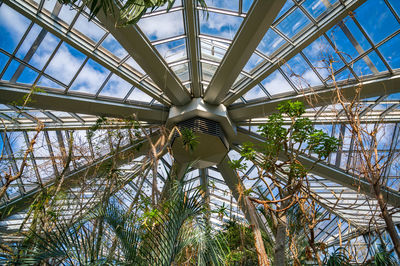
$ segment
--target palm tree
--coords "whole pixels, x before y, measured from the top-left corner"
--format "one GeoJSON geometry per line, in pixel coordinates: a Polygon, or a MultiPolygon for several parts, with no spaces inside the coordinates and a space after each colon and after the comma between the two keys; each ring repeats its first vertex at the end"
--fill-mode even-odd
{"type": "Polygon", "coordinates": [[[105,208],[99,207],[78,221],[71,224],[61,220],[56,222],[54,228],[51,232],[44,231],[39,233],[34,232],[29,236],[34,244],[29,246],[20,245],[15,247],[13,251],[0,255],[0,263],[33,265],[40,263],[82,265],[170,265],[174,263],[204,265],[223,265],[228,251],[227,246],[222,237],[214,237],[204,213],[205,209],[202,203],[201,189],[186,186],[183,179],[175,182],[171,189],[170,199],[164,202],[157,208],[147,211],[139,210],[140,216],[133,212],[127,212],[114,203],[109,202],[105,208]],[[103,236],[96,235],[95,224],[96,219],[103,219],[108,230],[103,230],[103,236]],[[113,239],[116,239],[117,246],[113,246],[113,239]]]}

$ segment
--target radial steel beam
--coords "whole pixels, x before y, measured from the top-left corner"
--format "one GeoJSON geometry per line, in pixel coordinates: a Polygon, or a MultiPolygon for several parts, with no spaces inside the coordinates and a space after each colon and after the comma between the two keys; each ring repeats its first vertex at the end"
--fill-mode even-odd
{"type": "MultiPolygon", "coordinates": [[[[305,167],[309,167],[313,166],[311,172],[319,176],[353,190],[366,195],[372,198],[376,198],[372,190],[370,183],[363,179],[354,176],[340,169],[322,162],[316,163],[316,159],[305,155],[299,155],[298,159],[305,167]]],[[[238,133],[236,138],[233,142],[239,145],[244,142],[251,142],[257,145],[263,144],[263,139],[258,135],[248,131],[242,129],[238,129],[238,133]]],[[[387,203],[394,207],[400,207],[400,193],[388,187],[382,187],[382,192],[385,199],[387,203]]],[[[281,159],[285,160],[284,155],[281,159]]]]}
{"type": "MultiPolygon", "coordinates": [[[[167,96],[174,105],[183,105],[189,102],[191,98],[189,93],[169,66],[151,43],[137,25],[132,25],[124,27],[118,27],[117,14],[113,16],[112,14],[105,14],[101,9],[97,16],[99,20],[129,54],[141,67],[158,86],[167,96]]],[[[113,6],[116,13],[119,9],[115,6],[113,6]]]]}
{"type": "Polygon", "coordinates": [[[244,21],[241,25],[223,59],[211,81],[205,93],[204,99],[209,103],[214,104],[220,104],[228,92],[243,68],[246,64],[283,6],[286,1],[284,0],[271,0],[267,1],[263,0],[255,0],[252,5],[244,21]]]}
{"type": "Polygon", "coordinates": [[[33,6],[38,5],[34,2],[15,0],[7,0],[3,2],[12,8],[57,37],[64,41],[104,67],[108,69],[115,74],[138,88],[152,97],[161,103],[169,105],[170,101],[165,97],[157,87],[150,83],[143,81],[141,77],[126,67],[120,64],[119,60],[116,60],[115,56],[103,48],[99,47],[95,50],[95,44],[86,38],[82,38],[82,34],[74,30],[69,29],[69,25],[60,20],[55,20],[51,13],[44,9],[43,8],[40,12],[33,6]]]}
{"type": "Polygon", "coordinates": [[[184,17],[185,23],[188,42],[187,45],[188,53],[190,61],[189,67],[191,76],[192,87],[192,91],[195,98],[199,97],[201,96],[200,71],[200,46],[198,38],[198,31],[199,27],[198,22],[198,15],[196,9],[196,1],[191,0],[187,0],[183,2],[184,8],[184,17]]]}
{"type": "MultiPolygon", "coordinates": [[[[79,123],[69,123],[57,124],[44,122],[45,126],[42,131],[68,130],[88,130],[96,126],[96,121],[92,121],[83,124],[79,123]]],[[[37,123],[21,124],[14,125],[16,124],[2,123],[4,124],[0,124],[0,131],[14,132],[25,131],[37,131],[37,123]]],[[[117,121],[110,124],[101,125],[99,129],[122,129],[131,128],[131,126],[124,122],[120,121],[117,121]]],[[[146,127],[150,125],[154,125],[155,124],[141,123],[142,127],[146,127]]]]}
{"type": "MultiPolygon", "coordinates": [[[[323,116],[316,117],[312,115],[316,113],[306,113],[305,117],[309,118],[314,125],[325,125],[334,123],[337,124],[348,124],[349,120],[344,115],[340,116],[336,115],[336,111],[335,110],[323,116]]],[[[400,110],[395,110],[397,111],[391,113],[390,115],[380,116],[382,113],[382,111],[375,111],[370,115],[366,115],[360,118],[360,123],[395,123],[400,122],[400,110]]],[[[262,125],[268,122],[268,118],[267,117],[263,118],[250,119],[236,122],[235,121],[235,125],[243,127],[250,126],[257,126],[262,125]]],[[[290,124],[290,121],[285,119],[284,122],[286,124],[290,124]]]]}
{"type": "MultiPolygon", "coordinates": [[[[51,90],[47,90],[44,92],[35,92],[31,97],[31,101],[27,102],[27,106],[58,111],[73,112],[101,116],[125,118],[130,117],[134,114],[136,115],[138,120],[162,123],[167,120],[168,111],[161,107],[161,108],[144,104],[125,103],[117,102],[112,102],[112,99],[100,98],[96,99],[82,96],[67,95],[51,90]]],[[[0,103],[7,104],[20,101],[26,95],[30,93],[30,89],[25,86],[19,86],[8,84],[5,82],[0,82],[0,103]]]]}
{"type": "Polygon", "coordinates": [[[351,12],[363,4],[367,0],[348,0],[346,1],[340,1],[341,3],[331,9],[328,14],[315,24],[310,27],[305,31],[296,39],[293,42],[293,46],[288,44],[273,58],[272,62],[267,62],[256,71],[254,77],[246,79],[232,89],[236,92],[222,102],[227,106],[233,103],[252,88],[262,81],[277,69],[278,69],[282,62],[286,62],[296,55],[329,29],[342,20],[351,12]]]}
{"type": "MultiPolygon", "coordinates": [[[[301,101],[305,104],[306,108],[311,107],[311,101],[313,107],[328,105],[333,104],[336,97],[336,89],[333,85],[327,88],[314,88],[309,91],[302,94],[295,94],[279,98],[268,100],[259,101],[252,103],[242,104],[230,107],[228,111],[230,117],[234,122],[252,118],[264,117],[276,111],[277,106],[284,101],[293,100],[301,101]]],[[[361,86],[360,98],[365,98],[385,95],[400,92],[400,72],[393,75],[382,75],[373,77],[360,83],[355,81],[338,83],[338,87],[345,98],[352,99],[356,92],[355,87],[361,86]]]]}

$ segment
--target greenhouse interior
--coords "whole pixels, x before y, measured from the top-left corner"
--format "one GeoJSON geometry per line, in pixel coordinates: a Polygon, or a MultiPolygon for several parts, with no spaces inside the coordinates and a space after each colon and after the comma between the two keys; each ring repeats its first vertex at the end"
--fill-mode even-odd
{"type": "Polygon", "coordinates": [[[400,265],[400,0],[35,0],[0,0],[0,265],[400,265]]]}

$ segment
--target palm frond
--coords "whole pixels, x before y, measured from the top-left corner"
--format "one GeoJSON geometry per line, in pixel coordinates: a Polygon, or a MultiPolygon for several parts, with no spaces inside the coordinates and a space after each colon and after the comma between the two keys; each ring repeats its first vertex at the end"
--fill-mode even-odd
{"type": "MultiPolygon", "coordinates": [[[[120,1],[114,0],[83,0],[83,5],[89,7],[90,11],[89,16],[89,20],[93,19],[101,10],[104,14],[108,15],[112,14],[119,22],[120,26],[125,26],[135,24],[141,19],[144,14],[149,11],[153,11],[158,8],[167,5],[166,10],[169,11],[173,6],[176,0],[127,0],[122,6],[120,1]]],[[[57,0],[62,4],[77,4],[81,0],[57,0]]],[[[207,5],[205,0],[197,0],[197,2],[202,8],[204,12],[207,12],[207,5]]]]}

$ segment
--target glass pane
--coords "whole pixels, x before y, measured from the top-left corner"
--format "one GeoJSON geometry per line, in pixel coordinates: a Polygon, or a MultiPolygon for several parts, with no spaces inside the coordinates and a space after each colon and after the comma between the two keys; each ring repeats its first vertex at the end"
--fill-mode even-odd
{"type": "Polygon", "coordinates": [[[379,42],[399,28],[399,24],[394,17],[383,0],[370,0],[363,4],[355,13],[356,17],[364,28],[375,44],[379,42]]]}
{"type": "Polygon", "coordinates": [[[275,95],[285,93],[291,93],[295,91],[293,89],[287,81],[277,69],[276,71],[269,76],[261,82],[262,84],[267,90],[270,95],[275,95]]]}
{"type": "Polygon", "coordinates": [[[0,48],[12,53],[21,39],[23,35],[27,29],[29,25],[29,20],[18,13],[3,3],[0,7],[0,48]]]}
{"type": "Polygon", "coordinates": [[[281,22],[278,24],[277,28],[288,37],[291,38],[299,32],[307,25],[312,22],[304,15],[304,13],[298,8],[288,16],[281,22]]]}

